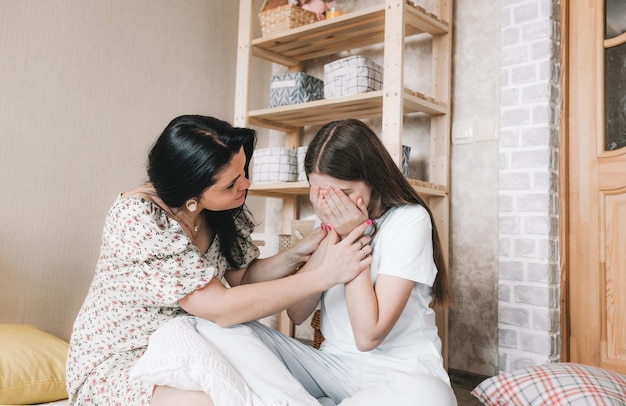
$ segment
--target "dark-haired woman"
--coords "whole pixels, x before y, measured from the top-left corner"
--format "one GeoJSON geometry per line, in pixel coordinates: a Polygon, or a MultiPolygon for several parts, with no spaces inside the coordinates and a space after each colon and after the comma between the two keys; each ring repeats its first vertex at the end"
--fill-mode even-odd
{"type": "Polygon", "coordinates": [[[320,228],[295,246],[271,258],[257,259],[259,252],[250,239],[253,223],[244,205],[249,185],[248,168],[256,137],[254,130],[233,127],[228,123],[212,117],[189,115],[176,118],[169,123],[151,149],[148,161],[148,183],[117,196],[106,218],[96,271],[86,298],[74,324],[67,364],[67,388],[71,405],[160,405],[164,404],[213,405],[212,399],[206,393],[153,385],[129,376],[130,370],[147,348],[149,337],[160,326],[179,315],[192,315],[215,322],[218,326],[229,326],[267,316],[289,307],[308,296],[317,295],[332,286],[349,281],[369,265],[370,258],[362,258],[359,250],[365,225],[342,242],[334,232],[320,228]],[[322,261],[316,261],[315,266],[304,264],[327,234],[333,241],[322,261]],[[292,275],[299,266],[310,271],[292,275]]]}
{"type": "MultiPolygon", "coordinates": [[[[368,269],[344,285],[337,285],[321,294],[315,294],[288,310],[289,315],[297,325],[305,320],[321,301],[321,331],[325,338],[319,352],[301,345],[296,341],[255,324],[255,332],[279,356],[300,382],[316,397],[326,396],[337,404],[362,406],[386,404],[397,406],[433,405],[444,406],[457,405],[441,355],[441,344],[431,304],[447,305],[450,294],[442,250],[431,212],[402,174],[377,135],[363,122],[351,119],[328,123],[320,129],[308,147],[304,165],[311,187],[310,200],[320,220],[345,237],[367,218],[373,219],[372,240],[365,250],[371,249],[372,262],[368,269]]],[[[311,263],[329,247],[325,239],[312,257],[311,263]]]]}

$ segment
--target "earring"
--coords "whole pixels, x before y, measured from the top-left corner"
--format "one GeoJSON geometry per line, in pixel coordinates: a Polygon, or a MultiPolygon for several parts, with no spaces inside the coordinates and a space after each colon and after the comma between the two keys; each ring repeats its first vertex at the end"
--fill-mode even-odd
{"type": "Polygon", "coordinates": [[[189,211],[191,212],[195,212],[197,208],[197,202],[193,200],[192,200],[188,202],[187,202],[186,206],[189,211]]]}

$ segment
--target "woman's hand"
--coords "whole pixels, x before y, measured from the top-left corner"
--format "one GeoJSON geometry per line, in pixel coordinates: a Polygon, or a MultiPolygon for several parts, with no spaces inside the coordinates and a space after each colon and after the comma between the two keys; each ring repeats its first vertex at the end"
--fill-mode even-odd
{"type": "Polygon", "coordinates": [[[313,231],[303,238],[290,248],[292,251],[292,255],[295,255],[300,258],[302,262],[308,261],[311,255],[317,250],[320,245],[322,241],[327,235],[326,227],[322,224],[319,228],[314,229],[313,231]]]}
{"type": "Polygon", "coordinates": [[[337,232],[342,239],[351,232],[356,226],[360,224],[368,218],[368,213],[367,208],[361,197],[357,198],[356,203],[351,200],[341,189],[328,187],[323,189],[316,185],[310,187],[310,200],[316,213],[323,223],[331,225],[337,232]]]}
{"type": "Polygon", "coordinates": [[[238,270],[231,270],[225,273],[225,277],[230,286],[236,286],[242,284],[248,284],[272,280],[284,277],[292,274],[305,263],[308,261],[312,254],[319,246],[321,241],[325,238],[327,234],[325,226],[314,230],[296,244],[270,257],[255,260],[246,268],[238,270]]]}
{"type": "Polygon", "coordinates": [[[356,227],[344,238],[340,240],[339,236],[332,226],[328,227],[328,235],[327,240],[322,243],[319,250],[314,254],[309,262],[303,267],[302,271],[313,270],[320,273],[320,277],[328,283],[328,288],[338,284],[344,284],[355,278],[359,273],[368,268],[371,263],[371,253],[372,249],[369,243],[371,238],[364,233],[371,223],[371,220],[367,220],[356,227]]]}

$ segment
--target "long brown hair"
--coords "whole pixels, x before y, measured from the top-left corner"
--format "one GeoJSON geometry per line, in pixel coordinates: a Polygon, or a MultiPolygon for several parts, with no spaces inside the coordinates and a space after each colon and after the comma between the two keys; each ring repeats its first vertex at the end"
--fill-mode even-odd
{"type": "Polygon", "coordinates": [[[371,197],[368,207],[368,212],[371,218],[379,217],[392,207],[415,204],[420,205],[426,209],[430,217],[432,228],[433,259],[438,271],[433,286],[433,304],[446,306],[450,303],[451,293],[442,247],[431,211],[424,201],[409,183],[393,160],[383,143],[371,128],[359,120],[352,119],[329,122],[319,130],[308,147],[304,164],[307,175],[313,172],[348,181],[362,181],[371,187],[371,197]]]}

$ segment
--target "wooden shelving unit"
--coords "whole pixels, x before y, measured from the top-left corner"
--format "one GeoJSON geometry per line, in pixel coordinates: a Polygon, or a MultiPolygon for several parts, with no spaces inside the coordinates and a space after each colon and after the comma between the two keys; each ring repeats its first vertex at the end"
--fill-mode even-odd
{"type": "MultiPolygon", "coordinates": [[[[430,146],[428,179],[409,179],[411,183],[425,199],[433,212],[446,255],[449,247],[449,189],[451,70],[451,29],[452,5],[449,0],[438,0],[434,10],[427,10],[406,0],[381,0],[381,4],[350,12],[336,18],[317,22],[264,37],[253,38],[253,28],[256,22],[254,0],[240,0],[239,37],[238,48],[236,96],[234,124],[238,126],[256,126],[285,132],[287,147],[296,148],[300,145],[302,127],[321,125],[333,120],[348,118],[382,118],[381,139],[398,165],[402,164],[402,139],[404,118],[414,115],[430,116],[430,146]],[[250,74],[255,57],[285,66],[291,71],[303,71],[306,63],[343,51],[375,45],[383,45],[383,90],[286,106],[249,110],[250,74]],[[432,41],[432,87],[427,94],[406,88],[404,78],[405,40],[415,36],[424,36],[432,41]]],[[[250,189],[251,195],[281,198],[285,200],[283,219],[298,217],[297,196],[308,194],[308,184],[304,182],[253,184],[250,189]]],[[[437,310],[438,323],[444,346],[444,359],[446,359],[447,315],[446,310],[437,310]]],[[[284,324],[278,328],[287,333],[292,331],[291,326],[284,324]]]]}
{"type": "MultiPolygon", "coordinates": [[[[332,120],[357,117],[364,118],[381,117],[383,108],[383,90],[361,94],[314,101],[247,112],[250,125],[251,124],[283,131],[294,131],[303,126],[322,124],[332,120]]],[[[403,96],[403,104],[404,114],[421,113],[433,116],[447,114],[447,107],[425,97],[418,97],[415,92],[405,89],[403,96]]]]}

